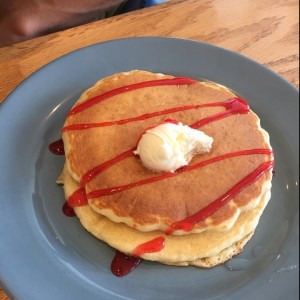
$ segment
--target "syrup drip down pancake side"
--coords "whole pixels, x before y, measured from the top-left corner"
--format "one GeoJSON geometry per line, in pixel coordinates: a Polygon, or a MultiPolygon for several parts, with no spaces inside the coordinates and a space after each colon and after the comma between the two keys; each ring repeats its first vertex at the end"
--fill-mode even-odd
{"type": "Polygon", "coordinates": [[[192,233],[219,232],[228,233],[246,212],[250,213],[261,206],[262,200],[271,188],[273,158],[268,134],[261,128],[259,119],[249,108],[247,103],[222,86],[206,82],[200,82],[187,78],[179,78],[142,71],[133,71],[128,73],[121,73],[101,80],[83,94],[68,115],[62,134],[65,148],[67,173],[84,193],[87,199],[90,211],[104,217],[120,226],[127,226],[142,232],[151,232],[162,231],[174,235],[188,235],[192,233]],[[213,147],[209,153],[194,156],[190,164],[172,173],[164,172],[158,173],[147,170],[134,152],[141,134],[147,129],[168,119],[176,120],[195,129],[200,130],[214,139],[213,147]]]}

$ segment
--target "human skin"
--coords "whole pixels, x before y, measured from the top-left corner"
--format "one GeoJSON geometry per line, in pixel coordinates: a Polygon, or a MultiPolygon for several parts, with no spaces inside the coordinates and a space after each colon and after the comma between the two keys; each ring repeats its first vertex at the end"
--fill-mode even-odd
{"type": "Polygon", "coordinates": [[[124,0],[38,0],[0,0],[0,46],[4,46],[13,43],[19,42],[25,40],[48,33],[68,28],[96,20],[100,16],[124,2],[124,0]]]}

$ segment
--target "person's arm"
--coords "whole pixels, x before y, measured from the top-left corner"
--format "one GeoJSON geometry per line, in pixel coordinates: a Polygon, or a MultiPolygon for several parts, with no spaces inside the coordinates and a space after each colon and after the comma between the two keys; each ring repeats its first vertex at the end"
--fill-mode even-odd
{"type": "Polygon", "coordinates": [[[21,41],[47,33],[52,32],[82,24],[95,20],[101,15],[123,3],[126,0],[41,0],[0,0],[0,46],[6,45],[12,43],[21,41]]]}

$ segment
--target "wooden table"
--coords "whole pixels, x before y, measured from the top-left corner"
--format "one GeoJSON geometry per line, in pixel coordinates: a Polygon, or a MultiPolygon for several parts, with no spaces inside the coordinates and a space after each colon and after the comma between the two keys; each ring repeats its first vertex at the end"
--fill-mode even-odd
{"type": "MultiPolygon", "coordinates": [[[[149,36],[165,36],[186,38],[205,42],[224,47],[247,56],[270,68],[281,75],[297,87],[299,86],[299,45],[298,36],[299,4],[297,0],[281,0],[277,1],[269,0],[171,0],[164,4],[74,28],[10,46],[0,49],[0,104],[7,95],[22,81],[40,67],[64,54],[79,48],[96,43],[124,37],[149,36]]],[[[0,289],[0,300],[8,299],[4,291],[0,289]]]]}

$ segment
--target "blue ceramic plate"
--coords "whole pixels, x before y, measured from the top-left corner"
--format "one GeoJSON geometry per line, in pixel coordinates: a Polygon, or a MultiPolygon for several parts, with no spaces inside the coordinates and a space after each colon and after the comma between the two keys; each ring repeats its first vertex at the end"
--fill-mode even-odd
{"type": "Polygon", "coordinates": [[[299,242],[298,238],[299,210],[298,193],[299,113],[298,90],[276,74],[248,58],[221,48],[206,44],[187,40],[164,38],[137,38],[117,40],[87,47],[64,56],[45,66],[27,79],[10,94],[0,109],[0,206],[0,284],[12,298],[33,300],[76,299],[249,299],[296,299],[298,295],[299,242]],[[149,262],[145,262],[127,277],[117,278],[110,272],[110,264],[115,251],[86,232],[75,218],[66,218],[60,210],[64,201],[62,188],[56,185],[55,181],[63,165],[63,158],[52,155],[48,150],[48,144],[60,138],[60,131],[67,112],[80,94],[99,79],[118,72],[139,69],[214,81],[227,86],[249,102],[253,110],[261,117],[262,125],[270,134],[272,144],[276,154],[276,171],[271,201],[263,215],[255,234],[242,253],[227,264],[208,270],[191,267],[179,268],[149,262]]]}

